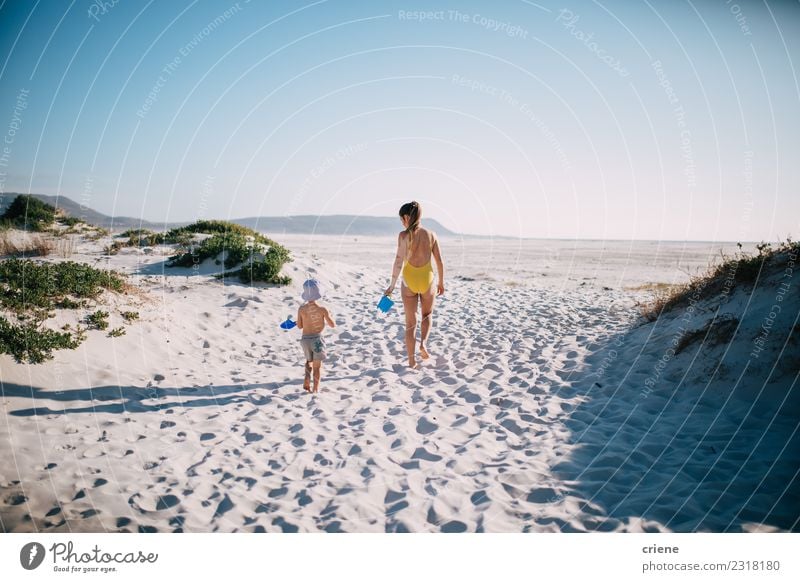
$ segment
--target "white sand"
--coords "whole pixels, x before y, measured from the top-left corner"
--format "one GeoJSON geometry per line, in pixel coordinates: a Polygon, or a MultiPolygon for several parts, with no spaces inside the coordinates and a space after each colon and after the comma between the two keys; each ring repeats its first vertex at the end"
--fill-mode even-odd
{"type": "MultiPolygon", "coordinates": [[[[759,381],[749,378],[738,391],[729,390],[736,373],[734,366],[707,388],[701,376],[688,378],[674,391],[694,352],[680,353],[655,391],[643,399],[640,385],[662,353],[671,325],[645,326],[617,341],[636,314],[626,285],[641,280],[647,261],[629,263],[630,280],[613,273],[599,279],[589,260],[566,267],[556,259],[562,286],[514,276],[515,269],[495,270],[495,281],[448,279],[446,296],[438,300],[429,349],[433,355],[418,371],[406,369],[399,288],[395,293],[396,307],[383,316],[374,307],[387,283],[393,256],[390,240],[360,241],[361,257],[344,262],[338,239],[317,237],[315,252],[277,236],[293,250],[296,259],[283,270],[295,280],[288,288],[253,288],[170,269],[158,276],[159,257],[126,250],[113,258],[97,260],[98,243],[83,245],[74,258],[138,274],[131,279],[146,293],[141,296],[109,297],[112,327],[120,325],[119,310],[137,309],[142,317],[117,339],[95,330],[78,350],[57,352],[54,361],[35,366],[15,364],[9,356],[0,356],[2,390],[0,425],[0,515],[3,531],[488,531],[652,531],[797,530],[798,478],[797,416],[783,415],[775,400],[798,378],[790,365],[768,389],[769,401],[762,406],[753,396],[759,381]],[[277,325],[298,308],[301,282],[308,271],[322,281],[337,327],[326,332],[328,348],[320,394],[311,396],[303,392],[299,330],[283,331],[277,325]],[[601,287],[611,277],[619,282],[609,291],[601,287]]],[[[471,277],[444,245],[449,275],[471,277]]],[[[781,326],[799,314],[795,277],[793,303],[785,305],[781,326]]],[[[494,264],[474,250],[461,265],[494,264]]]]}

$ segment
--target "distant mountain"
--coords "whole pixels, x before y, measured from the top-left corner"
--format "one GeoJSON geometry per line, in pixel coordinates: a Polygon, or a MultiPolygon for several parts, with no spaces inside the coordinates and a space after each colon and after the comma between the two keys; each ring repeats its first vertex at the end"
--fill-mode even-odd
{"type": "MultiPolygon", "coordinates": [[[[230,220],[235,223],[268,233],[309,234],[367,236],[392,236],[401,230],[400,217],[388,217],[341,215],[316,216],[312,215],[281,217],[252,217],[230,220]]],[[[76,202],[65,196],[54,196],[39,194],[30,194],[34,197],[63,210],[65,214],[79,218],[92,225],[117,230],[140,227],[156,230],[189,224],[188,222],[156,223],[132,217],[108,216],[76,202]]],[[[440,236],[451,237],[466,236],[451,231],[433,219],[424,219],[424,224],[440,236]]],[[[1,215],[19,193],[5,193],[0,200],[0,213],[1,215]]]]}
{"type": "MultiPolygon", "coordinates": [[[[112,217],[103,214],[63,196],[55,196],[39,194],[30,194],[35,198],[39,199],[59,209],[63,210],[65,214],[82,219],[89,224],[105,228],[123,229],[134,228],[140,228],[163,229],[164,225],[141,220],[140,218],[118,216],[112,217]]],[[[4,193],[0,201],[0,214],[4,213],[19,193],[4,193]]],[[[171,227],[175,225],[167,225],[171,227]]]]}
{"type": "MultiPolygon", "coordinates": [[[[403,228],[399,218],[370,216],[340,215],[326,215],[322,216],[306,215],[282,217],[252,217],[232,220],[232,222],[264,232],[271,233],[306,234],[310,233],[326,235],[379,236],[390,236],[395,235],[403,228]]],[[[433,219],[424,219],[424,224],[440,236],[460,236],[459,234],[449,230],[433,219]]]]}

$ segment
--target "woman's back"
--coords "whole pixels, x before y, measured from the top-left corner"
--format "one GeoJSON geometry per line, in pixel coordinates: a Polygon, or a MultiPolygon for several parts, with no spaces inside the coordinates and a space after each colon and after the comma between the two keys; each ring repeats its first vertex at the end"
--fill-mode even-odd
{"type": "Polygon", "coordinates": [[[431,261],[432,248],[433,240],[435,236],[432,232],[420,226],[413,234],[413,240],[410,240],[408,232],[404,231],[401,236],[406,245],[404,255],[407,261],[414,267],[423,267],[431,261]],[[409,244],[411,244],[411,248],[409,250],[409,244]]]}

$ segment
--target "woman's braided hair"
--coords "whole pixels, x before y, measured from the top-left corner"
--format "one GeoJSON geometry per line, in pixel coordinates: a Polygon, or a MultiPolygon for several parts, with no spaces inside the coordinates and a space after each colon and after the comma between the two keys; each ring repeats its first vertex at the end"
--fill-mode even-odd
{"type": "Polygon", "coordinates": [[[409,236],[409,242],[407,246],[407,260],[413,254],[414,234],[420,227],[420,221],[422,213],[420,204],[416,201],[412,201],[402,205],[399,211],[399,217],[408,216],[409,219],[407,228],[405,230],[409,236]]]}

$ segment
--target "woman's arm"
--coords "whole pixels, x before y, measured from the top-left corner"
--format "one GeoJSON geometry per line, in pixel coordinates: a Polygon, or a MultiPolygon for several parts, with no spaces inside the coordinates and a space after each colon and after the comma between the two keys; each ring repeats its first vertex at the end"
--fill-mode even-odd
{"type": "Polygon", "coordinates": [[[393,266],[391,284],[384,294],[390,296],[394,289],[400,274],[405,254],[406,243],[402,232],[398,236],[398,245],[395,260],[393,266]]]}
{"type": "Polygon", "coordinates": [[[438,238],[434,235],[434,242],[432,248],[432,253],[437,266],[438,276],[438,287],[437,294],[441,296],[444,292],[444,266],[439,245],[438,238]]]}
{"type": "Polygon", "coordinates": [[[302,310],[298,309],[297,317],[296,318],[296,322],[298,329],[302,329],[303,325],[302,316],[302,310]]]}

